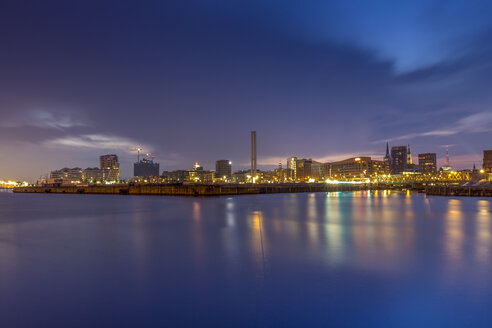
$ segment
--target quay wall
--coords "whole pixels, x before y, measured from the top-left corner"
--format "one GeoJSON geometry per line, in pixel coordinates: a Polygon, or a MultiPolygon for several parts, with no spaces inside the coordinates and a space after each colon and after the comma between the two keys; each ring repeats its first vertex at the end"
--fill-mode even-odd
{"type": "Polygon", "coordinates": [[[178,196],[209,196],[230,195],[253,194],[280,193],[311,192],[348,191],[352,191],[374,189],[392,189],[388,186],[350,185],[333,185],[321,183],[314,183],[304,184],[249,184],[235,185],[231,184],[217,185],[194,184],[186,185],[168,185],[164,184],[160,185],[155,184],[137,185],[106,185],[84,186],[37,186],[17,187],[12,190],[16,193],[57,193],[80,194],[109,194],[132,195],[155,195],[178,196]]]}
{"type": "Polygon", "coordinates": [[[457,196],[480,197],[492,197],[492,185],[487,186],[437,186],[427,187],[424,192],[428,195],[445,196],[457,196]]]}

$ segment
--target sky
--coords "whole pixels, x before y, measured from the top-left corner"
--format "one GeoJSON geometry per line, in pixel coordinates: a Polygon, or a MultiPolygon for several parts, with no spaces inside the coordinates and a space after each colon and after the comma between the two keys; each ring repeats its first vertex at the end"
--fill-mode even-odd
{"type": "Polygon", "coordinates": [[[162,170],[189,168],[197,161],[207,169],[214,169],[216,159],[232,160],[234,170],[249,168],[250,131],[256,130],[259,168],[268,169],[292,156],[332,161],[360,155],[383,157],[387,141],[392,146],[410,144],[415,162],[418,153],[435,152],[441,165],[448,145],[452,165],[459,169],[481,166],[483,150],[492,148],[492,1],[359,1],[243,0],[117,1],[2,1],[0,5],[0,178],[35,180],[52,170],[67,167],[98,167],[98,155],[118,153],[123,177],[131,177],[138,144],[153,153],[162,170]]]}

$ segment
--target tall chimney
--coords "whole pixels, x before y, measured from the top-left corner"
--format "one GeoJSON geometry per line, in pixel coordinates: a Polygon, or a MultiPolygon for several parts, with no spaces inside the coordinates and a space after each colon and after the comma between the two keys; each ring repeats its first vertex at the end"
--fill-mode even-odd
{"type": "Polygon", "coordinates": [[[256,149],[256,131],[251,131],[251,174],[252,178],[256,177],[257,171],[256,149]]]}

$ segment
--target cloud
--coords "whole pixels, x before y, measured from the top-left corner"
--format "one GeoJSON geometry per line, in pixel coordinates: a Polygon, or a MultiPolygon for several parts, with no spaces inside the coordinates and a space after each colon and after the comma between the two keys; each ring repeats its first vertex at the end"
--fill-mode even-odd
{"type": "Polygon", "coordinates": [[[492,112],[480,112],[463,118],[459,120],[449,128],[445,129],[437,129],[424,132],[407,134],[405,135],[377,141],[372,143],[378,144],[378,143],[395,141],[404,140],[420,137],[445,136],[454,135],[460,133],[478,133],[492,131],[492,112]]]}
{"type": "Polygon", "coordinates": [[[66,129],[74,127],[80,127],[87,126],[86,122],[76,117],[71,113],[59,111],[41,110],[31,110],[21,116],[14,117],[7,119],[3,119],[0,125],[2,127],[10,128],[29,127],[47,128],[56,129],[66,129]]]}
{"type": "MultiPolygon", "coordinates": [[[[46,141],[43,145],[50,147],[81,148],[84,149],[101,149],[122,150],[129,151],[133,149],[138,143],[130,139],[116,136],[97,134],[87,134],[85,135],[63,137],[46,141]]],[[[145,149],[150,151],[150,147],[146,146],[145,149]]]]}

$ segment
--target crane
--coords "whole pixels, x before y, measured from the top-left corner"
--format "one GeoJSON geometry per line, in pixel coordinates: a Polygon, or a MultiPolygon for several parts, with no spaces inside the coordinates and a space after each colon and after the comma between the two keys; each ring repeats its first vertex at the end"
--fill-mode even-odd
{"type": "Polygon", "coordinates": [[[131,149],[131,151],[137,151],[137,162],[140,162],[140,152],[141,152],[143,148],[141,146],[137,146],[136,148],[131,149]]]}

